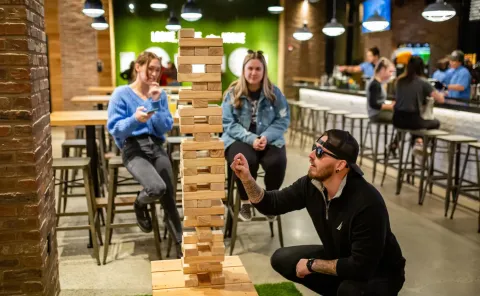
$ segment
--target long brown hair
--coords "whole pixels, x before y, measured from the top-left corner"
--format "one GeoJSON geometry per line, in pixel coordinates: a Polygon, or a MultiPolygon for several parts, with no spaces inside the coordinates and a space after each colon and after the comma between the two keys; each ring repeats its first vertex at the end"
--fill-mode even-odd
{"type": "Polygon", "coordinates": [[[248,53],[244,59],[242,66],[242,71],[241,75],[238,80],[232,82],[226,91],[225,96],[229,91],[232,96],[232,103],[234,107],[238,109],[242,107],[242,103],[241,96],[248,96],[248,83],[245,78],[244,74],[244,70],[247,63],[251,60],[255,59],[259,60],[262,64],[264,68],[264,73],[261,84],[265,97],[273,103],[276,99],[274,92],[273,84],[270,80],[268,76],[267,66],[265,58],[262,51],[256,51],[249,50],[248,53]]]}
{"type": "MultiPolygon", "coordinates": [[[[135,62],[136,65],[137,63],[140,67],[146,64],[146,68],[145,73],[148,79],[148,68],[151,62],[156,59],[159,60],[161,66],[161,64],[162,58],[157,56],[155,53],[144,51],[137,58],[135,62]]],[[[136,80],[138,73],[135,67],[134,66],[133,80],[136,80]]],[[[162,75],[162,71],[160,71],[160,73],[158,77],[156,82],[159,83],[162,75]]]]}
{"type": "Polygon", "coordinates": [[[424,71],[425,67],[423,60],[418,56],[411,56],[409,60],[407,66],[406,71],[400,75],[397,81],[397,82],[402,81],[406,81],[410,82],[416,77],[424,77],[425,75],[424,71]]]}

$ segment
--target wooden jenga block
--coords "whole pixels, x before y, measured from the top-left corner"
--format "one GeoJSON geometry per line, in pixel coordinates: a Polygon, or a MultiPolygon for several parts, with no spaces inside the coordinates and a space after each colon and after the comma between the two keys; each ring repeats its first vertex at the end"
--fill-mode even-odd
{"type": "Polygon", "coordinates": [[[200,142],[206,142],[211,140],[211,136],[210,133],[198,133],[194,134],[194,140],[200,142]]]}
{"type": "MultiPolygon", "coordinates": [[[[217,183],[224,182],[225,180],[225,175],[223,174],[197,174],[199,175],[191,176],[184,176],[183,180],[185,184],[196,184],[203,183],[201,184],[208,183],[217,183]]],[[[193,151],[187,151],[190,152],[195,152],[193,151]]]]}
{"type": "Polygon", "coordinates": [[[195,56],[208,56],[208,47],[195,47],[195,56]]]}
{"type": "Polygon", "coordinates": [[[197,152],[195,151],[183,151],[182,154],[183,158],[186,159],[196,159],[197,157],[197,152]]]}
{"type": "Polygon", "coordinates": [[[199,124],[195,124],[193,125],[180,125],[180,132],[183,133],[193,134],[198,133],[218,133],[223,132],[223,125],[219,125],[199,124]]]}
{"type": "Polygon", "coordinates": [[[185,287],[195,287],[199,286],[199,283],[197,274],[186,274],[184,275],[185,283],[185,287]]]}
{"type": "Polygon", "coordinates": [[[193,82],[192,85],[192,91],[207,91],[208,89],[208,83],[206,82],[193,82]]]}
{"type": "Polygon", "coordinates": [[[199,251],[197,247],[197,244],[183,244],[183,252],[185,257],[198,256],[199,256],[199,251]]]}
{"type": "Polygon", "coordinates": [[[185,264],[183,258],[182,259],[182,263],[183,273],[186,274],[195,274],[202,273],[217,272],[221,272],[223,271],[223,267],[222,263],[210,263],[190,264],[185,264]]]}
{"type": "MultiPolygon", "coordinates": [[[[189,47],[179,48],[179,56],[185,57],[186,56],[193,56],[195,55],[195,51],[194,48],[189,47]]],[[[178,64],[181,65],[185,65],[183,64],[178,64]]],[[[191,73],[190,71],[189,73],[191,73]]]]}
{"type": "Polygon", "coordinates": [[[183,191],[188,192],[192,192],[197,191],[197,184],[182,184],[182,187],[183,191]]]}
{"type": "Polygon", "coordinates": [[[191,106],[186,106],[181,108],[177,111],[180,117],[187,116],[221,116],[222,114],[222,108],[220,107],[197,108],[192,108],[191,106]]]}
{"type": "Polygon", "coordinates": [[[209,116],[208,121],[209,124],[211,125],[215,125],[222,124],[222,120],[223,120],[222,116],[209,116]]]}
{"type": "MultiPolygon", "coordinates": [[[[206,65],[205,70],[206,73],[221,73],[221,65],[206,65]]],[[[189,71],[188,73],[190,73],[189,71]]]]}
{"type": "Polygon", "coordinates": [[[183,207],[186,208],[197,208],[198,206],[198,201],[196,200],[184,200],[183,203],[183,207]]]}
{"type": "Polygon", "coordinates": [[[203,287],[210,286],[210,277],[209,273],[201,273],[197,274],[197,275],[199,283],[198,287],[203,287]]]}
{"type": "Polygon", "coordinates": [[[223,227],[224,225],[224,217],[222,216],[204,216],[203,218],[195,217],[189,217],[185,216],[184,219],[184,227],[195,227],[200,226],[219,227],[223,227]]]}
{"type": "Polygon", "coordinates": [[[207,208],[184,208],[184,214],[185,216],[194,217],[205,217],[209,215],[222,215],[225,213],[225,209],[221,200],[214,200],[214,202],[218,201],[219,203],[212,204],[212,206],[207,208]]]}
{"type": "Polygon", "coordinates": [[[182,37],[180,37],[179,42],[179,47],[218,47],[223,46],[223,39],[221,38],[194,38],[192,39],[188,38],[182,39],[182,37]]]}
{"type": "Polygon", "coordinates": [[[193,167],[198,167],[217,166],[226,164],[224,159],[216,158],[198,158],[196,159],[185,159],[183,162],[184,166],[193,167]]]}
{"type": "Polygon", "coordinates": [[[213,239],[213,234],[211,229],[209,228],[211,227],[197,227],[195,228],[196,230],[197,238],[199,242],[208,242],[210,246],[210,243],[213,239]]]}
{"type": "Polygon", "coordinates": [[[181,29],[178,34],[178,37],[179,39],[184,38],[193,38],[195,37],[195,33],[194,29],[181,29]]]}
{"type": "Polygon", "coordinates": [[[212,206],[211,200],[195,200],[196,202],[197,207],[200,208],[208,208],[212,206]]]}
{"type": "Polygon", "coordinates": [[[224,156],[224,151],[223,149],[221,150],[209,150],[209,156],[212,158],[223,158],[224,156]]]}
{"type": "Polygon", "coordinates": [[[192,117],[181,116],[183,117],[180,117],[180,125],[193,125],[195,123],[193,115],[192,117]]]}
{"type": "Polygon", "coordinates": [[[192,101],[193,108],[207,108],[208,106],[208,100],[206,99],[196,99],[192,101]]]}
{"type": "Polygon", "coordinates": [[[181,146],[184,151],[191,150],[219,150],[224,148],[224,146],[223,141],[218,140],[220,139],[215,139],[209,142],[196,142],[190,139],[184,139],[182,142],[181,146]]]}
{"type": "Polygon", "coordinates": [[[187,264],[191,264],[208,263],[212,263],[216,262],[218,263],[224,261],[225,256],[223,255],[211,256],[213,255],[209,254],[207,255],[202,255],[190,257],[186,257],[184,258],[184,262],[187,264]]]}
{"type": "Polygon", "coordinates": [[[221,82],[208,82],[208,87],[206,88],[210,91],[220,91],[222,90],[222,86],[221,82]]]}
{"type": "Polygon", "coordinates": [[[224,55],[224,51],[223,47],[209,47],[208,54],[210,56],[222,56],[224,55]]]}
{"type": "Polygon", "coordinates": [[[197,169],[198,168],[192,167],[187,167],[183,168],[183,176],[193,176],[198,174],[197,169]]]}
{"type": "Polygon", "coordinates": [[[217,100],[222,99],[222,92],[220,91],[201,91],[185,90],[181,89],[179,92],[179,100],[201,99],[206,99],[217,100]]]}
{"type": "Polygon", "coordinates": [[[210,186],[210,190],[215,191],[223,191],[225,190],[225,186],[224,182],[222,183],[211,183],[210,186]]]}
{"type": "Polygon", "coordinates": [[[219,73],[193,73],[189,74],[185,73],[178,73],[177,78],[178,82],[217,82],[221,81],[221,74],[219,73]]]}
{"type": "Polygon", "coordinates": [[[225,166],[211,166],[210,169],[210,173],[213,174],[225,174],[225,166]]]}
{"type": "MultiPolygon", "coordinates": [[[[183,244],[194,244],[198,243],[198,240],[196,232],[184,232],[183,235],[183,244]]],[[[214,237],[215,239],[215,235],[214,233],[214,237]]]]}
{"type": "Polygon", "coordinates": [[[222,242],[224,241],[223,234],[222,230],[214,230],[212,231],[213,237],[213,241],[216,242],[222,242]]]}
{"type": "Polygon", "coordinates": [[[213,191],[208,190],[204,191],[186,192],[182,192],[182,198],[185,200],[195,200],[214,199],[221,199],[225,197],[225,192],[217,191],[213,191]]]}
{"type": "Polygon", "coordinates": [[[225,283],[225,277],[223,273],[221,272],[211,272],[209,276],[210,278],[210,283],[213,285],[224,285],[225,283]]]}
{"type": "MultiPolygon", "coordinates": [[[[178,73],[192,73],[193,70],[191,69],[193,68],[192,65],[188,64],[181,64],[179,65],[178,66],[178,73]]],[[[209,66],[211,66],[210,64],[209,66]]]]}
{"type": "Polygon", "coordinates": [[[212,216],[210,215],[206,215],[202,216],[196,216],[197,223],[200,224],[197,226],[204,225],[208,225],[212,223],[212,216]]]}
{"type": "MultiPolygon", "coordinates": [[[[186,56],[178,55],[177,60],[178,64],[195,64],[216,65],[221,65],[222,63],[222,57],[220,56],[186,56]]],[[[205,82],[205,80],[199,80],[197,81],[191,81],[194,82],[205,82]]]]}
{"type": "Polygon", "coordinates": [[[225,246],[223,242],[211,242],[210,244],[210,248],[212,255],[216,256],[217,255],[221,255],[225,253],[225,246]]]}

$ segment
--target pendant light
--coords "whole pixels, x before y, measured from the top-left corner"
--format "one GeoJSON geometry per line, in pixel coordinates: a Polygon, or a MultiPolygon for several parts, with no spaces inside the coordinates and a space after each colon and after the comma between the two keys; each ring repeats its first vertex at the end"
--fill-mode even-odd
{"type": "Polygon", "coordinates": [[[151,2],[150,6],[154,11],[161,12],[167,9],[168,7],[168,5],[164,3],[156,2],[152,3],[151,2]]]}
{"type": "Polygon", "coordinates": [[[192,22],[199,20],[202,16],[202,12],[200,8],[197,5],[194,0],[187,0],[187,1],[183,6],[181,12],[181,17],[187,21],[192,22]]]}
{"type": "Polygon", "coordinates": [[[269,5],[268,10],[271,14],[280,14],[284,11],[284,7],[280,5],[279,0],[276,0],[274,5],[269,5]]]}
{"type": "Polygon", "coordinates": [[[333,37],[339,36],[345,32],[345,29],[342,24],[338,23],[335,17],[336,15],[336,0],[334,0],[333,3],[333,15],[332,20],[323,27],[322,31],[325,35],[333,37]]]}
{"type": "Polygon", "coordinates": [[[369,17],[366,21],[362,23],[362,26],[366,28],[368,30],[372,32],[377,32],[385,30],[389,25],[389,23],[384,17],[380,16],[378,12],[376,11],[373,15],[369,17]]]}
{"type": "Polygon", "coordinates": [[[436,0],[436,2],[427,6],[422,13],[422,16],[426,19],[433,22],[441,22],[446,21],[452,18],[456,15],[456,12],[452,5],[448,4],[442,0],[436,0]]]}
{"type": "Polygon", "coordinates": [[[312,38],[313,36],[313,35],[307,26],[307,22],[305,20],[302,28],[297,29],[293,35],[293,37],[297,40],[302,41],[306,41],[312,38]]]}
{"type": "Polygon", "coordinates": [[[99,0],[86,0],[84,4],[84,8],[83,8],[82,12],[86,15],[93,18],[101,16],[106,12],[103,8],[102,2],[99,0]]]}
{"type": "Polygon", "coordinates": [[[94,18],[93,23],[90,25],[96,30],[106,30],[109,26],[104,16],[102,16],[94,18]]]}
{"type": "Polygon", "coordinates": [[[170,17],[169,17],[167,22],[166,29],[170,31],[177,31],[181,29],[180,21],[178,19],[175,15],[174,10],[170,11],[170,17]]]}

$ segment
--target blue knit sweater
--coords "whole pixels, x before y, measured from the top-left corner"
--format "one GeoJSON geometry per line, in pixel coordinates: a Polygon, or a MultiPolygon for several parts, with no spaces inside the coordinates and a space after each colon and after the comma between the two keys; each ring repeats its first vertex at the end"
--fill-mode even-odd
{"type": "Polygon", "coordinates": [[[128,137],[149,134],[165,140],[164,134],[172,129],[173,124],[173,120],[168,107],[168,101],[166,93],[163,90],[158,101],[152,101],[152,99],[144,100],[137,95],[129,86],[121,86],[116,88],[112,95],[108,108],[108,118],[107,127],[110,134],[114,137],[116,145],[122,150],[124,142],[128,137]],[[155,108],[159,109],[146,123],[142,123],[136,120],[135,115],[136,110],[139,106],[143,106],[148,110],[155,108]]]}

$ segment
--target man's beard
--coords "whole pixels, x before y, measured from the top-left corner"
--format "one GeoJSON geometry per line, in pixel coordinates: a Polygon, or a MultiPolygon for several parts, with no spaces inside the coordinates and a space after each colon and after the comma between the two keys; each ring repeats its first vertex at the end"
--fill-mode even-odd
{"type": "Polygon", "coordinates": [[[318,181],[323,182],[332,176],[334,172],[334,165],[332,164],[328,166],[320,169],[319,170],[316,166],[315,169],[315,173],[313,173],[309,168],[308,175],[309,177],[318,181]]]}

